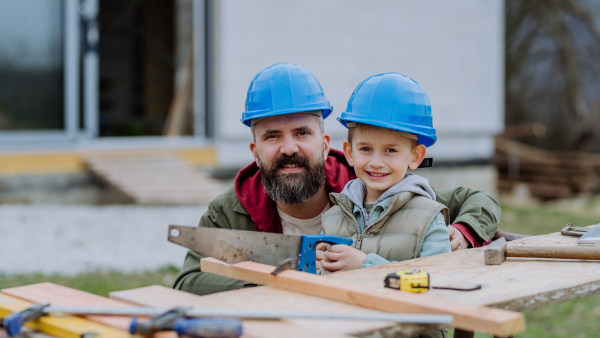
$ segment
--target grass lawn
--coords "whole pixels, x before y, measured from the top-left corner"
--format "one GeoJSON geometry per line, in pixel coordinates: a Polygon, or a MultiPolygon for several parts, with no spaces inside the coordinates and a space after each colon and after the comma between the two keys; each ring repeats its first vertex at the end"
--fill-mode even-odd
{"type": "Polygon", "coordinates": [[[171,287],[180,268],[169,266],[153,271],[134,273],[126,273],[111,271],[101,271],[84,273],[79,275],[72,276],[33,274],[0,275],[0,289],[43,282],[50,282],[61,285],[107,297],[109,292],[137,288],[152,285],[161,285],[171,287]]]}
{"type": "MultiPolygon", "coordinates": [[[[598,337],[600,330],[600,295],[599,295],[525,312],[528,330],[517,338],[552,337],[598,337]]],[[[51,282],[100,295],[107,296],[109,292],[158,284],[167,286],[171,286],[178,271],[178,267],[165,267],[154,271],[130,274],[110,271],[106,272],[93,272],[72,276],[34,274],[0,275],[0,289],[42,282],[51,282]]],[[[550,207],[520,207],[503,206],[503,215],[500,230],[535,235],[559,231],[569,222],[576,226],[584,226],[600,223],[600,217],[588,215],[584,212],[578,214],[562,211],[557,211],[550,207]]],[[[483,334],[475,334],[480,338],[492,336],[483,334]]]]}

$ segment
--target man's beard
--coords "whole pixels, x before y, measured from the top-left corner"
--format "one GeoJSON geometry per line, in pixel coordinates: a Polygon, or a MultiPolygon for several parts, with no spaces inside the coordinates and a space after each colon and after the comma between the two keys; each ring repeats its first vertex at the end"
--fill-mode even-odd
{"type": "Polygon", "coordinates": [[[307,158],[296,153],[291,156],[284,154],[277,158],[270,166],[258,160],[261,174],[262,182],[268,195],[275,201],[280,203],[293,205],[305,203],[315,196],[319,190],[326,183],[326,177],[324,165],[325,157],[323,155],[312,164],[307,158]],[[293,164],[301,166],[306,170],[294,173],[280,173],[279,171],[283,166],[289,164],[293,164]]]}

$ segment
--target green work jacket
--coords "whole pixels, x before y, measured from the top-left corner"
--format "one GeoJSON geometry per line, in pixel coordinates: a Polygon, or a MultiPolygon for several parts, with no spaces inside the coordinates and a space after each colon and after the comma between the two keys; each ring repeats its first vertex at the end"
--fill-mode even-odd
{"type": "MultiPolygon", "coordinates": [[[[494,236],[501,217],[501,209],[496,201],[481,191],[460,187],[455,189],[445,189],[435,190],[437,202],[447,205],[450,216],[450,224],[461,223],[466,224],[485,241],[494,236]]],[[[237,289],[247,286],[254,286],[254,284],[208,273],[202,272],[199,260],[204,257],[191,251],[188,251],[182,268],[174,284],[174,288],[196,294],[203,295],[237,289]]],[[[254,231],[255,225],[250,216],[241,204],[236,195],[233,187],[226,192],[213,199],[209,204],[208,210],[200,219],[199,226],[254,231]]]]}

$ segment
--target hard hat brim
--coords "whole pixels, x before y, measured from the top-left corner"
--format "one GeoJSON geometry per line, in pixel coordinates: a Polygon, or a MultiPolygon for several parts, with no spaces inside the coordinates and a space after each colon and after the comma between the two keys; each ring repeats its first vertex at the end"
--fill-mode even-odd
{"type": "Polygon", "coordinates": [[[273,116],[290,114],[297,113],[302,113],[312,111],[323,110],[322,117],[323,119],[327,118],[333,110],[333,108],[328,101],[326,105],[317,105],[310,107],[303,107],[303,109],[290,109],[274,111],[265,111],[264,113],[256,112],[244,112],[240,121],[247,126],[251,128],[251,120],[253,119],[264,118],[273,116]]]}
{"type": "Polygon", "coordinates": [[[434,128],[424,128],[419,126],[403,123],[389,124],[371,120],[354,118],[348,119],[343,119],[338,117],[337,119],[344,127],[348,128],[347,122],[353,122],[380,127],[388,129],[396,130],[418,135],[418,144],[422,144],[427,147],[431,146],[436,143],[437,137],[435,134],[435,129],[432,134],[429,130],[423,130],[426,129],[432,129],[434,128]]]}

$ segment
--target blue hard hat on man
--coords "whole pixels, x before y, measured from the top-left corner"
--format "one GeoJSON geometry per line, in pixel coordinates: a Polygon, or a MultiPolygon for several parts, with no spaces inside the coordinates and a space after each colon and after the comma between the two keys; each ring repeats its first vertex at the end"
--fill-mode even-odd
{"type": "Polygon", "coordinates": [[[241,120],[247,127],[252,125],[251,121],[273,116],[295,113],[321,111],[323,119],[330,115],[333,109],[330,103],[326,98],[320,84],[311,72],[299,65],[281,62],[268,67],[256,75],[252,81],[248,90],[245,105],[246,109],[241,120]]]}
{"type": "Polygon", "coordinates": [[[354,91],[348,102],[347,108],[338,119],[346,128],[348,122],[360,123],[418,135],[418,143],[428,147],[434,144],[437,139],[432,123],[431,106],[427,95],[420,85],[410,78],[399,73],[392,72],[374,75],[361,82],[354,91]]]}

